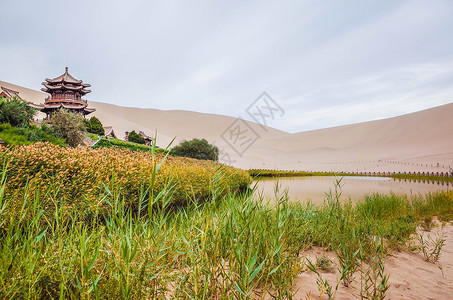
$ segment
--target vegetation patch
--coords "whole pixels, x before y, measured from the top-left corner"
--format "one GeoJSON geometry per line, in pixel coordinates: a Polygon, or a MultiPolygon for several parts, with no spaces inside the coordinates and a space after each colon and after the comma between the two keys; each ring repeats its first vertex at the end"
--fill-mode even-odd
{"type": "MultiPolygon", "coordinates": [[[[385,271],[385,241],[409,239],[423,214],[421,206],[430,206],[436,197],[452,197],[453,193],[435,194],[419,202],[411,202],[407,199],[375,195],[355,205],[338,202],[340,190],[333,191],[327,195],[325,204],[321,206],[290,202],[285,194],[275,190],[276,205],[271,206],[250,194],[219,193],[215,185],[211,185],[210,196],[202,202],[190,201],[183,207],[172,206],[171,186],[167,185],[160,194],[149,197],[137,196],[137,205],[148,213],[136,214],[130,207],[124,190],[116,191],[110,188],[91,201],[108,207],[102,218],[95,218],[93,222],[80,222],[80,216],[67,212],[72,208],[59,203],[60,195],[59,186],[55,185],[45,193],[33,192],[25,193],[17,206],[15,196],[5,193],[16,175],[11,168],[1,176],[0,219],[0,291],[2,298],[24,298],[31,299],[54,298],[175,299],[185,298],[202,299],[250,299],[263,296],[279,299],[289,299],[295,296],[295,277],[309,268],[318,275],[319,293],[333,299],[340,284],[356,287],[363,297],[369,299],[383,299],[388,288],[388,275],[385,271]],[[337,256],[339,277],[337,282],[328,282],[317,269],[330,269],[330,260],[319,259],[315,266],[304,258],[304,251],[315,245],[322,245],[328,249],[334,249],[337,256]],[[403,218],[411,227],[399,225],[403,218]],[[385,208],[389,209],[387,214],[381,213],[385,208]]],[[[438,258],[442,245],[442,240],[431,250],[428,245],[424,248],[429,257],[438,258]]],[[[218,169],[211,183],[224,178],[218,169]]],[[[32,179],[23,189],[32,190],[32,179]]],[[[447,201],[446,206],[453,207],[453,201],[447,201]]]]}
{"type": "Polygon", "coordinates": [[[4,145],[30,145],[36,142],[49,142],[55,145],[65,146],[66,142],[64,139],[55,137],[39,127],[32,125],[25,127],[12,127],[9,123],[0,124],[0,137],[3,141],[4,145]]]}
{"type": "MultiPolygon", "coordinates": [[[[148,152],[152,152],[153,148],[150,146],[124,141],[119,139],[111,138],[101,138],[101,140],[95,144],[92,148],[95,149],[104,148],[108,148],[127,149],[133,151],[148,152]]],[[[156,147],[155,147],[154,151],[158,153],[168,153],[168,150],[156,147]]]]}
{"type": "Polygon", "coordinates": [[[399,174],[394,174],[389,176],[392,178],[399,179],[420,180],[432,181],[441,182],[453,182],[453,177],[434,176],[422,175],[417,175],[399,174]]]}
{"type": "Polygon", "coordinates": [[[212,188],[220,189],[224,192],[230,191],[234,192],[248,187],[249,181],[249,175],[244,171],[224,166],[216,163],[199,161],[193,159],[168,157],[166,162],[161,168],[157,176],[153,175],[154,161],[163,159],[164,155],[159,153],[154,156],[149,152],[136,152],[124,149],[107,148],[97,149],[91,149],[87,147],[64,148],[45,143],[37,143],[32,145],[16,147],[4,151],[1,158],[3,169],[8,169],[8,178],[5,193],[19,199],[30,195],[52,193],[58,204],[66,207],[66,212],[87,215],[92,215],[98,210],[106,209],[105,203],[99,204],[99,198],[108,188],[111,193],[120,194],[124,199],[127,207],[134,210],[138,209],[138,197],[146,191],[150,194],[158,195],[165,188],[171,192],[171,203],[175,205],[186,204],[190,201],[199,201],[209,196],[212,188]],[[222,176],[221,180],[213,183],[213,177],[216,172],[221,172],[222,176]],[[148,190],[151,185],[152,191],[148,190]]]}
{"type": "Polygon", "coordinates": [[[254,178],[263,177],[286,177],[309,176],[357,176],[356,174],[325,172],[316,172],[296,171],[292,171],[265,169],[249,169],[248,171],[250,175],[254,178]]]}
{"type": "MultiPolygon", "coordinates": [[[[280,299],[294,298],[296,276],[308,268],[318,275],[319,292],[333,299],[340,284],[357,288],[364,298],[383,299],[388,288],[388,276],[385,271],[386,244],[408,242],[424,216],[453,210],[453,192],[431,194],[424,198],[411,199],[401,196],[372,195],[356,204],[340,202],[340,183],[326,195],[325,204],[320,206],[290,202],[286,194],[275,188],[275,202],[272,206],[248,193],[233,193],[249,179],[247,173],[208,162],[172,157],[157,171],[156,190],[146,192],[147,179],[153,176],[150,154],[117,149],[64,148],[43,144],[13,148],[2,155],[4,166],[0,187],[0,292],[2,298],[21,298],[34,299],[51,298],[178,299],[182,298],[203,299],[249,299],[262,296],[280,299]],[[330,283],[316,269],[329,269],[329,261],[320,259],[315,267],[304,258],[304,251],[315,245],[335,250],[338,261],[338,282],[330,283]],[[96,215],[87,223],[86,215],[78,213],[82,205],[96,215]],[[77,194],[79,184],[85,192],[92,189],[97,193],[77,194]],[[174,206],[176,198],[185,202],[184,206],[174,206]],[[443,199],[444,204],[437,209],[437,203],[443,199]],[[49,170],[45,175],[37,174],[49,170]]],[[[443,244],[441,239],[432,247],[427,244],[424,248],[429,257],[438,258],[443,244]]],[[[153,161],[163,161],[160,153],[153,161]]]]}

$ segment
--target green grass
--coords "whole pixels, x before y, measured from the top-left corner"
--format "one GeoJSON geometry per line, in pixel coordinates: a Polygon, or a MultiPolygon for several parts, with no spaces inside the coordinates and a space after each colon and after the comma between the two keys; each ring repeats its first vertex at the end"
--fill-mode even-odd
{"type": "Polygon", "coordinates": [[[391,178],[400,179],[419,180],[424,180],[440,182],[453,182],[453,177],[433,176],[429,175],[431,176],[425,175],[426,176],[421,175],[417,175],[397,174],[393,174],[395,175],[390,175],[391,178]]]}
{"type": "MultiPolygon", "coordinates": [[[[251,176],[255,178],[260,177],[286,177],[309,176],[338,176],[339,174],[340,173],[326,172],[317,172],[295,171],[284,171],[280,170],[260,169],[249,169],[248,171],[250,175],[251,176]]],[[[355,176],[357,175],[351,174],[341,174],[341,176],[355,176]]]]}
{"type": "MultiPolygon", "coordinates": [[[[152,147],[140,144],[134,143],[112,138],[102,138],[97,144],[93,146],[94,149],[103,148],[119,148],[128,149],[133,151],[150,152],[152,151],[152,147]]],[[[167,153],[168,151],[164,149],[156,147],[154,151],[155,151],[159,153],[167,153]]]]}
{"type": "Polygon", "coordinates": [[[60,139],[50,135],[41,129],[41,128],[34,125],[30,125],[29,127],[12,127],[9,123],[0,124],[0,139],[2,139],[6,145],[30,145],[36,142],[49,142],[55,145],[65,146],[66,144],[65,139],[60,139]]]}
{"type": "Polygon", "coordinates": [[[90,138],[90,139],[95,141],[98,140],[99,136],[95,134],[91,133],[86,133],[86,137],[90,138]]]}

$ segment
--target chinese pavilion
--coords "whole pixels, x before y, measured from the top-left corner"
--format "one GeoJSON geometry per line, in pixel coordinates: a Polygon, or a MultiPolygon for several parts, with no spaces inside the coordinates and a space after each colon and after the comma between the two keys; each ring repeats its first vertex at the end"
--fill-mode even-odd
{"type": "Polygon", "coordinates": [[[48,119],[54,112],[55,112],[63,108],[73,112],[81,113],[85,116],[97,110],[93,108],[87,108],[88,104],[86,100],[82,99],[83,96],[91,92],[91,90],[85,89],[91,86],[90,84],[83,83],[83,81],[76,79],[68,73],[68,67],[65,68],[65,73],[53,79],[46,78],[42,85],[45,86],[41,90],[50,94],[50,96],[46,98],[44,103],[36,106],[42,112],[46,113],[48,119]]]}

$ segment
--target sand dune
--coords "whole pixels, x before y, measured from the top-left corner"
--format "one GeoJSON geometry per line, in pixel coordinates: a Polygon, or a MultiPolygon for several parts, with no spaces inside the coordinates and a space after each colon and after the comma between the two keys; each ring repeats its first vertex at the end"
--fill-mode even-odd
{"type": "MultiPolygon", "coordinates": [[[[106,125],[111,125],[119,138],[124,138],[125,131],[140,130],[151,136],[158,131],[158,144],[163,148],[176,136],[176,143],[183,139],[204,138],[215,144],[223,151],[223,160],[242,168],[265,168],[318,171],[412,171],[447,172],[453,164],[453,103],[414,113],[393,118],[319,130],[291,134],[251,122],[238,120],[227,116],[175,110],[170,111],[125,107],[99,102],[89,101],[90,106],[98,109],[94,114],[106,125]],[[236,136],[231,136],[230,130],[235,128],[243,131],[248,129],[249,137],[255,139],[249,147],[241,146],[236,136]]],[[[19,91],[22,98],[35,103],[42,103],[46,97],[45,93],[25,88],[0,81],[0,85],[19,91]]]]}

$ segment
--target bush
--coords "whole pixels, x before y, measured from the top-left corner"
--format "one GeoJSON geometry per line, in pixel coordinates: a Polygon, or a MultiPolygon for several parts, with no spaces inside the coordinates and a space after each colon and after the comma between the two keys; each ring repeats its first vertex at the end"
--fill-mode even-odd
{"type": "Polygon", "coordinates": [[[135,132],[135,130],[131,131],[128,136],[128,141],[140,144],[144,144],[145,143],[145,139],[135,132]]]}
{"type": "Polygon", "coordinates": [[[27,102],[23,100],[16,98],[16,97],[11,99],[9,98],[0,97],[0,123],[8,123],[15,127],[24,127],[28,126],[30,121],[36,113],[38,111],[34,108],[29,107],[27,102]]]}
{"type": "Polygon", "coordinates": [[[48,127],[44,125],[43,129],[47,130],[50,134],[56,137],[65,139],[69,146],[74,147],[82,143],[83,139],[82,131],[84,131],[85,127],[83,123],[83,119],[82,115],[77,113],[73,113],[67,110],[62,109],[52,115],[50,123],[48,127]]]}
{"type": "Polygon", "coordinates": [[[84,120],[84,124],[88,132],[91,133],[103,136],[105,133],[103,126],[99,119],[94,116],[88,120],[84,120]]]}
{"type": "Polygon", "coordinates": [[[207,160],[218,161],[219,155],[219,151],[217,147],[208,143],[207,139],[196,139],[196,138],[189,141],[184,140],[180,144],[176,146],[171,149],[171,154],[178,156],[196,158],[196,159],[207,160]]]}

